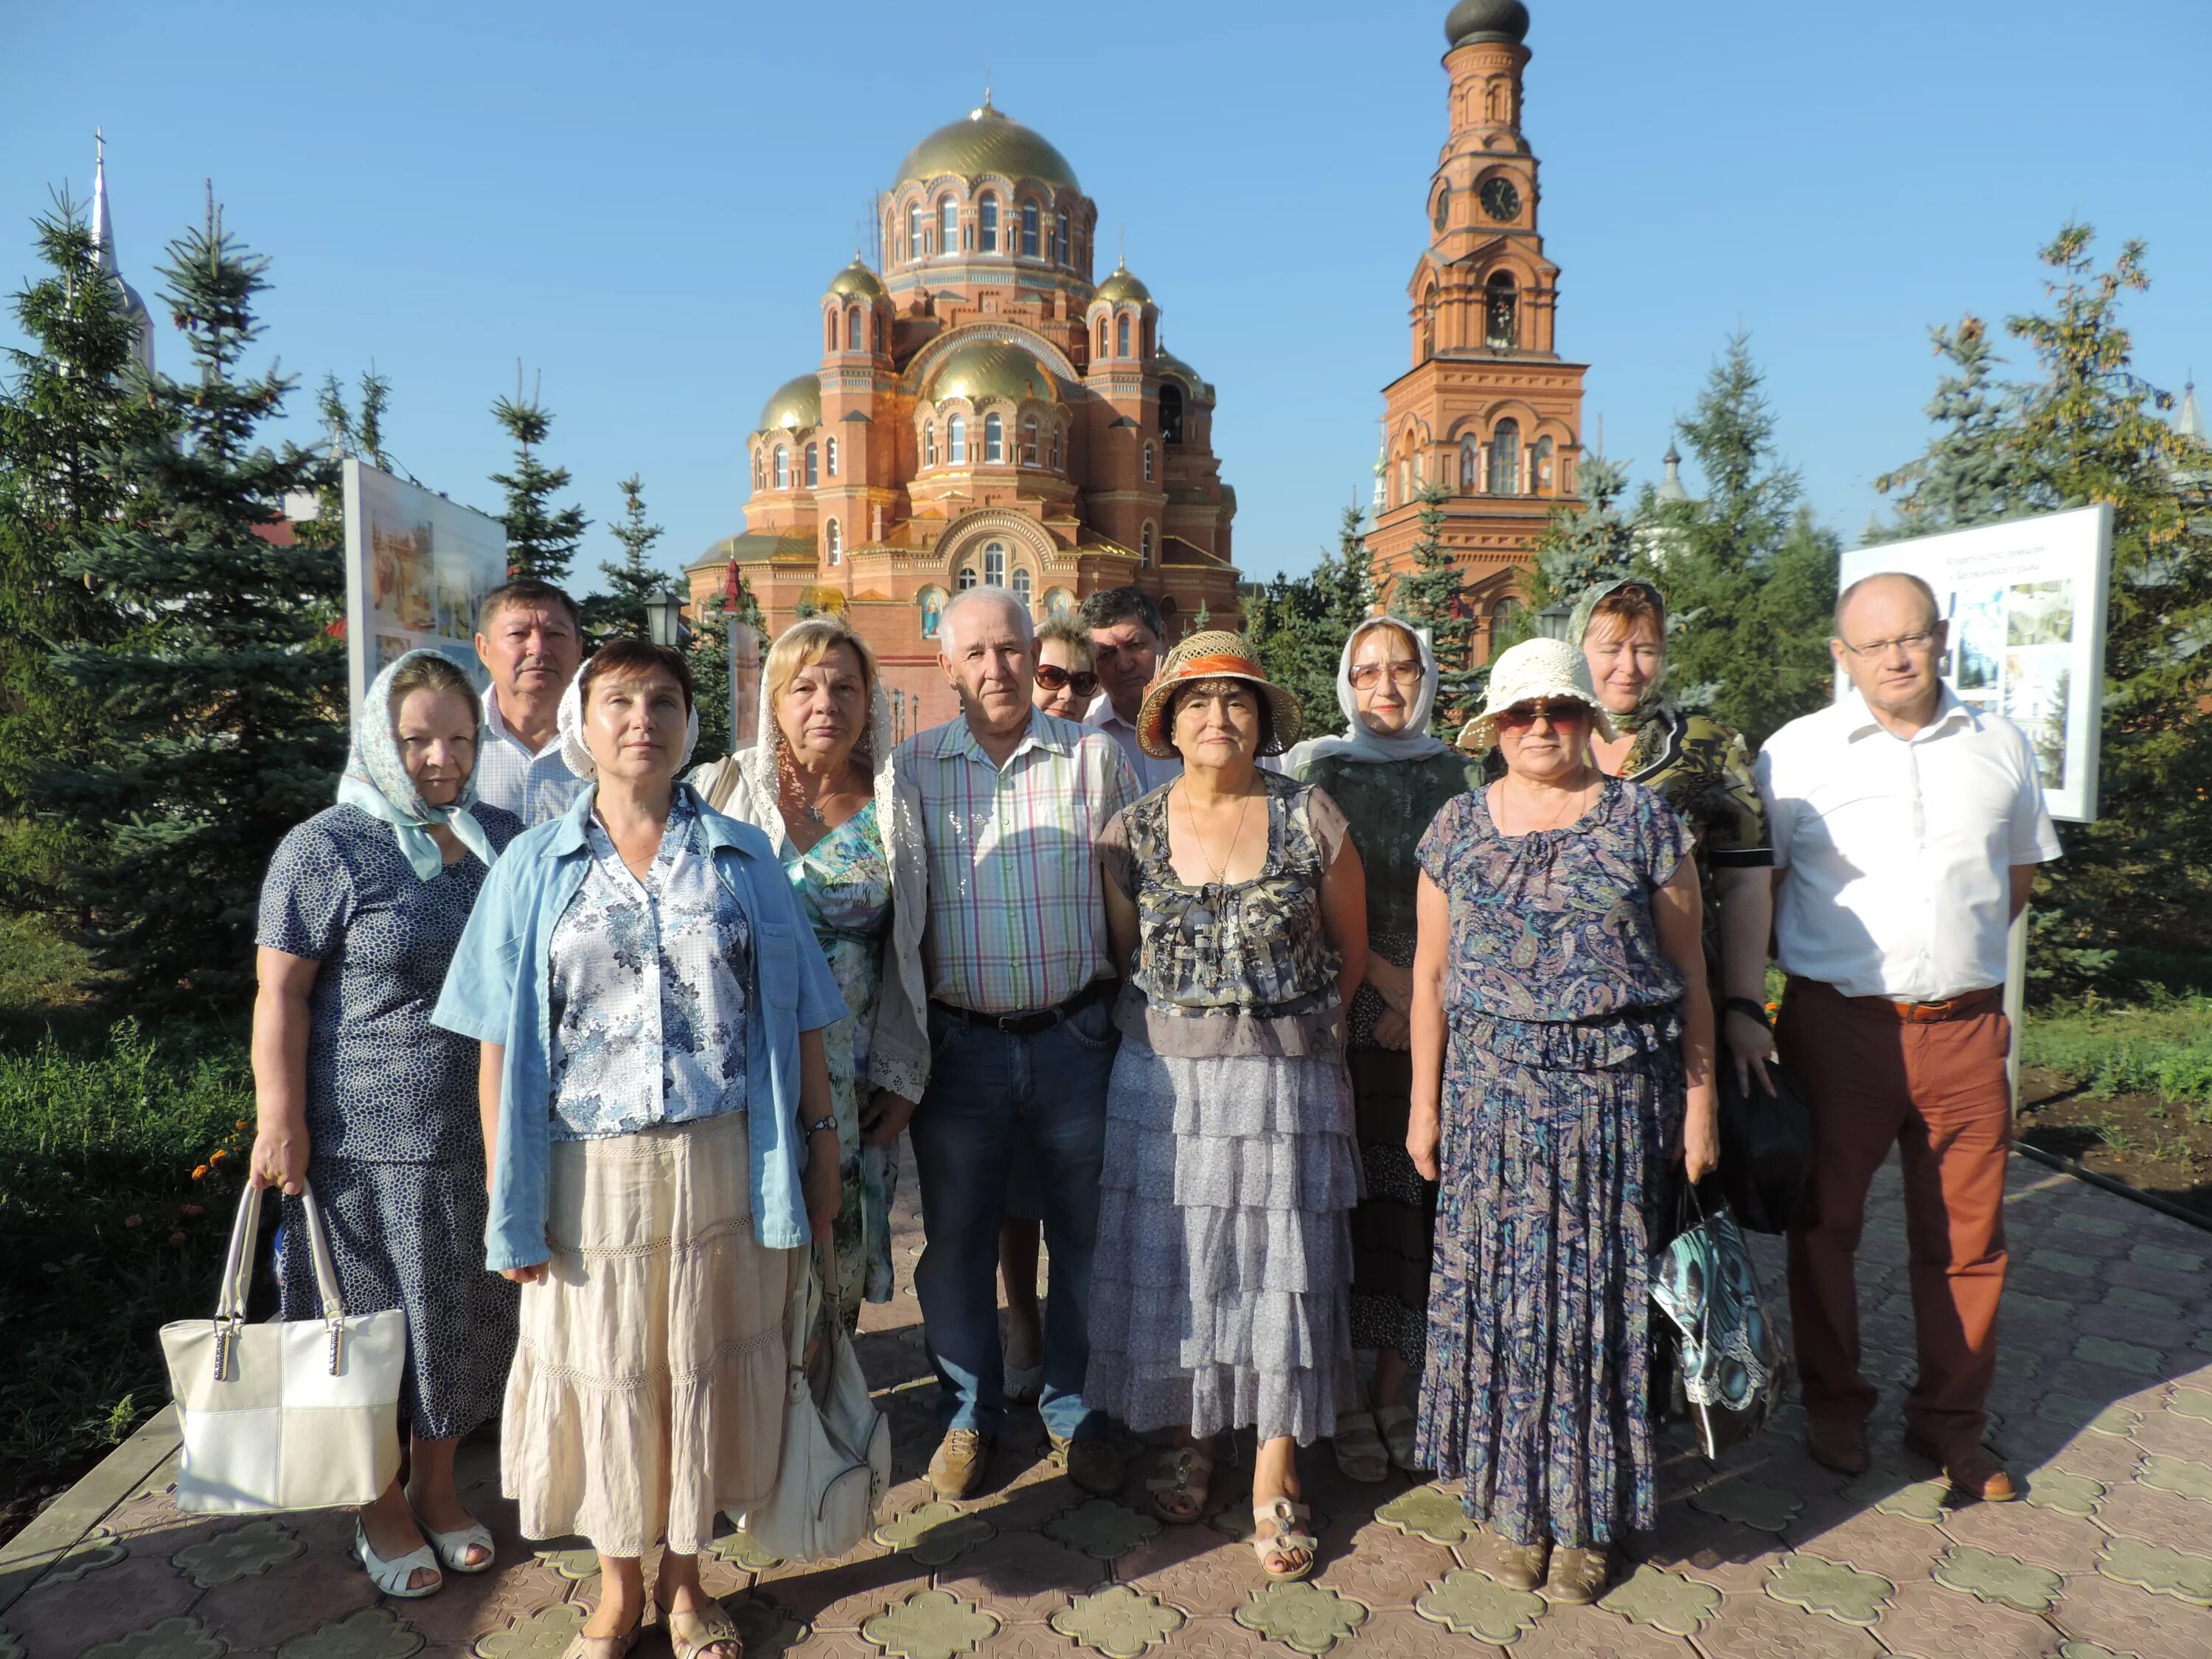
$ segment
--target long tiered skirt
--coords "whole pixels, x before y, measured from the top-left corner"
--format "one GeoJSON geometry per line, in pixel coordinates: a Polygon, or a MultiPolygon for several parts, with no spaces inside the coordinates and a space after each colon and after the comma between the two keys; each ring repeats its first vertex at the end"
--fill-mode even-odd
{"type": "Polygon", "coordinates": [[[521,1292],[520,1336],[507,1387],[501,1454],[503,1490],[519,1504],[520,1532],[537,1540],[580,1534],[602,1554],[639,1557],[664,1535],[670,1551],[696,1554],[712,1538],[717,1511],[744,1509],[768,1495],[778,1474],[787,1364],[783,1319],[797,1252],[762,1248],[753,1235],[745,1115],[740,1113],[601,1140],[555,1142],[551,1149],[549,1215],[551,1273],[521,1292]]]}
{"type": "Polygon", "coordinates": [[[1340,1054],[1184,1058],[1158,1055],[1137,1035],[1125,1036],[1109,1082],[1101,1207],[1091,1291],[1091,1351],[1084,1402],[1141,1432],[1184,1425],[1200,1437],[1249,1425],[1263,1440],[1288,1435],[1305,1444],[1334,1431],[1338,1382],[1351,1349],[1347,1303],[1350,1255],[1347,1215],[1360,1196],[1350,1088],[1340,1054]]]}

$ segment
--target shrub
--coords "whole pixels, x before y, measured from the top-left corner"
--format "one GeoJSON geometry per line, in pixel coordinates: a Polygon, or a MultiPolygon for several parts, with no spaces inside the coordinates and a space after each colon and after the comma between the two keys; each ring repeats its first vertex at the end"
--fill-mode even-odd
{"type": "Polygon", "coordinates": [[[2212,998],[2199,994],[2174,998],[2154,988],[2148,1006],[2112,1006],[2092,998],[2075,1007],[2033,1012],[2021,1036],[2022,1063],[2050,1070],[2096,1099],[2131,1092],[2152,1093],[2201,1109],[2212,1108],[2212,998]]]}

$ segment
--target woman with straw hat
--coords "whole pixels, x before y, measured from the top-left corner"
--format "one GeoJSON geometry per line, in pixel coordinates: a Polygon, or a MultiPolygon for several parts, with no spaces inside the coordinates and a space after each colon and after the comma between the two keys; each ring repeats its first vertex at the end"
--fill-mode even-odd
{"type": "Polygon", "coordinates": [[[1209,629],[1179,643],[1139,710],[1137,735],[1148,756],[1183,760],[1183,774],[1118,814],[1099,840],[1109,928],[1126,978],[1116,1020],[1124,1036],[1111,1077],[1085,1403],[1144,1431],[1179,1431],[1149,1488],[1164,1518],[1189,1523],[1206,1513],[1213,1435],[1249,1425],[1260,1442],[1253,1487],[1255,1554],[1270,1579],[1301,1579],[1312,1570],[1316,1547],[1299,1496],[1294,1449],[1334,1430],[1338,1385],[1350,1352],[1348,1212],[1359,1196],[1350,1086],[1343,1056],[1344,1008],[1362,978],[1366,951],[1364,878],[1341,814],[1322,791],[1256,764],[1297,737],[1301,711],[1290,694],[1269,684],[1242,637],[1209,629]]]}
{"type": "Polygon", "coordinates": [[[1601,1592],[1621,1533],[1654,1522],[1654,1448],[1648,1407],[1650,1259],[1664,1224],[1660,1195],[1668,1164],[1682,1158],[1693,1181],[1717,1163],[1711,1007],[1703,968],[1698,878],[1689,830],[1657,793],[1598,770],[1589,740],[1614,735],[1578,648],[1542,638],[1512,647],[1494,665],[1475,737],[1500,749],[1504,775],[1449,803],[1422,839],[1412,1032],[1413,1083],[1407,1150],[1424,1175],[1441,1180],[1418,1451],[1443,1478],[1462,1477],[1483,1568],[1503,1583],[1576,1603],[1601,1592]]]}

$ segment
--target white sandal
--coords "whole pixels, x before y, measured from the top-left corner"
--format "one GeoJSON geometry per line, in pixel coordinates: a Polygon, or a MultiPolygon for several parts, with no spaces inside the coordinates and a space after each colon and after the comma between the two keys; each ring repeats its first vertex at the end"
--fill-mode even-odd
{"type": "Polygon", "coordinates": [[[398,1599],[422,1599],[442,1589],[443,1580],[435,1553],[427,1543],[395,1559],[386,1561],[369,1544],[363,1524],[357,1517],[353,1553],[381,1594],[398,1599]],[[409,1582],[416,1571],[427,1569],[436,1576],[430,1584],[413,1588],[409,1582]]]}
{"type": "Polygon", "coordinates": [[[423,1523],[417,1516],[418,1526],[446,1570],[466,1575],[476,1575],[489,1571],[495,1564],[495,1547],[489,1528],[479,1522],[473,1522],[465,1528],[442,1533],[423,1523]],[[468,1551],[479,1547],[484,1553],[482,1560],[471,1565],[466,1559],[468,1551]]]}
{"type": "Polygon", "coordinates": [[[1404,1473],[1418,1474],[1425,1473],[1416,1456],[1417,1422],[1414,1410],[1402,1405],[1377,1407],[1373,1414],[1383,1440],[1390,1463],[1404,1473]]]}

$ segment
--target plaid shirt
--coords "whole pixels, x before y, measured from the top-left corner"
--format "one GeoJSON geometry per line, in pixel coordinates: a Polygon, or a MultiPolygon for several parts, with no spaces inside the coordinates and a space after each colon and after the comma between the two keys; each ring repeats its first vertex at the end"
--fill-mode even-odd
{"type": "Polygon", "coordinates": [[[494,690],[483,693],[483,731],[473,778],[478,799],[515,814],[528,827],[561,817],[587,786],[568,768],[557,734],[543,750],[532,752],[506,726],[494,690]]]}
{"type": "Polygon", "coordinates": [[[1110,819],[1138,796],[1135,781],[1112,738],[1039,711],[1003,769],[993,765],[961,717],[917,735],[901,745],[896,762],[897,788],[909,799],[928,856],[928,902],[924,959],[931,999],[976,1013],[1004,1014],[1048,1008],[1075,994],[1097,976],[1113,975],[1094,842],[1110,819]]]}

